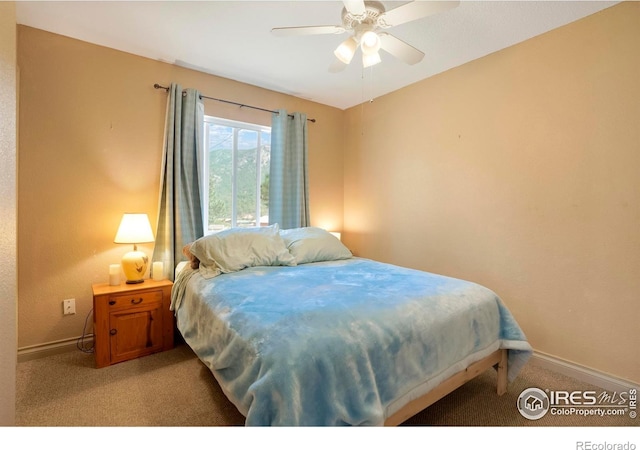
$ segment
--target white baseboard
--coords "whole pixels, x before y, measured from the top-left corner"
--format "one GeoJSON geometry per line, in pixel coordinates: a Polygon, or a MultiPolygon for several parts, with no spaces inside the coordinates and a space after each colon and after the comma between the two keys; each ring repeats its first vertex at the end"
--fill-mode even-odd
{"type": "Polygon", "coordinates": [[[30,346],[18,348],[17,357],[18,362],[22,362],[41,358],[67,352],[74,350],[78,350],[78,341],[82,340],[84,348],[91,348],[93,344],[93,335],[89,335],[85,336],[81,336],[30,346]]]}
{"type": "Polygon", "coordinates": [[[626,391],[633,388],[640,389],[640,385],[634,383],[630,381],[622,379],[567,361],[552,356],[535,350],[529,363],[565,375],[601,388],[607,391],[617,392],[626,391]]]}

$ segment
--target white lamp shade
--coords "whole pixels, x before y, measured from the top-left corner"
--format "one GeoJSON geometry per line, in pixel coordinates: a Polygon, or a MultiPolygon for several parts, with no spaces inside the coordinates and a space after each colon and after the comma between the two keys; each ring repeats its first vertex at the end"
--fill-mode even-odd
{"type": "Polygon", "coordinates": [[[342,62],[345,64],[349,64],[355,53],[357,47],[357,43],[356,39],[352,36],[343,42],[338,46],[334,52],[335,56],[342,62]]]}
{"type": "Polygon", "coordinates": [[[372,31],[367,31],[362,35],[361,42],[361,47],[363,54],[368,55],[377,53],[381,46],[381,42],[380,38],[376,32],[372,31]]]}
{"type": "Polygon", "coordinates": [[[114,240],[114,243],[125,244],[133,244],[153,242],[154,238],[150,223],[147,214],[130,214],[128,213],[123,215],[121,222],[114,240]]]}
{"type": "Polygon", "coordinates": [[[364,54],[363,52],[363,67],[366,68],[372,66],[381,62],[381,59],[379,53],[375,52],[377,53],[368,54],[364,54]]]}

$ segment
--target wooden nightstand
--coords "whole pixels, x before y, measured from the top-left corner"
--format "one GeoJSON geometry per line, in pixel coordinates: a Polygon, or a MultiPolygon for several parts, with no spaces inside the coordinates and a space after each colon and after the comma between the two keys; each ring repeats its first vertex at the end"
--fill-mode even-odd
{"type": "Polygon", "coordinates": [[[172,282],[168,280],[156,281],[149,279],[139,284],[122,284],[118,286],[111,286],[107,283],[93,284],[94,349],[96,364],[98,368],[173,348],[174,344],[174,316],[170,308],[172,282]]]}

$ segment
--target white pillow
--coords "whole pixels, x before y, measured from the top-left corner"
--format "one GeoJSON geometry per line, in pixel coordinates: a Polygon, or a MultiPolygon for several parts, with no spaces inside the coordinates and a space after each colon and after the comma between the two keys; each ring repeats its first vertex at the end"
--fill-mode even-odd
{"type": "Polygon", "coordinates": [[[351,258],[353,256],[350,250],[344,246],[340,240],[329,232],[321,228],[313,227],[294,228],[293,229],[281,230],[280,233],[289,251],[295,258],[296,264],[302,264],[314,262],[338,260],[351,258]]]}
{"type": "Polygon", "coordinates": [[[290,253],[286,247],[279,233],[278,223],[267,227],[233,228],[200,238],[191,245],[190,252],[200,260],[200,271],[202,275],[208,278],[224,273],[236,272],[249,267],[260,266],[274,266],[278,265],[289,266],[296,265],[295,259],[290,253]]]}

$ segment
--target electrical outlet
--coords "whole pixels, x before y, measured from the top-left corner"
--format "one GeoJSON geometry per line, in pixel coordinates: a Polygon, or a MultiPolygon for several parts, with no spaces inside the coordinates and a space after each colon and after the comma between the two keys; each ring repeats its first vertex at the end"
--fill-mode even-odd
{"type": "Polygon", "coordinates": [[[66,315],[72,315],[76,313],[75,304],[75,299],[65,299],[67,300],[63,300],[63,314],[66,315]]]}

